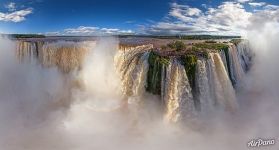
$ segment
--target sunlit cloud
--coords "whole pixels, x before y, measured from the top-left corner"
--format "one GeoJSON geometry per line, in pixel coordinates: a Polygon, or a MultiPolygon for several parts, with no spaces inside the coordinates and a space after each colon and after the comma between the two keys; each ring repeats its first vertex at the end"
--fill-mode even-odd
{"type": "Polygon", "coordinates": [[[103,28],[92,26],[80,26],[76,28],[69,28],[62,30],[64,31],[47,32],[46,31],[45,35],[52,35],[50,36],[59,35],[79,35],[83,36],[106,35],[115,35],[130,34],[134,34],[134,31],[130,30],[122,30],[115,28],[103,28]]]}
{"type": "Polygon", "coordinates": [[[7,12],[0,12],[0,21],[9,22],[21,22],[25,20],[26,20],[26,16],[30,14],[32,14],[33,10],[33,8],[28,8],[20,10],[17,10],[16,3],[12,2],[9,3],[3,6],[9,11],[7,12]]]}
{"type": "Polygon", "coordinates": [[[267,3],[263,2],[249,2],[251,3],[247,3],[251,6],[256,7],[260,7],[265,5],[267,3]]]}
{"type": "Polygon", "coordinates": [[[1,12],[0,13],[0,21],[9,22],[21,22],[25,20],[26,20],[26,16],[32,13],[33,9],[31,8],[26,8],[28,9],[21,10],[10,12],[5,13],[1,12]]]}
{"type": "Polygon", "coordinates": [[[267,10],[275,10],[279,9],[279,6],[277,5],[266,5],[265,8],[267,10]]]}
{"type": "Polygon", "coordinates": [[[275,5],[270,5],[263,2],[259,2],[257,3],[250,0],[240,0],[242,1],[230,2],[222,2],[219,6],[215,7],[206,7],[204,11],[198,8],[192,7],[188,5],[185,5],[174,3],[171,4],[171,8],[168,14],[167,18],[160,22],[158,22],[146,27],[144,32],[148,34],[157,34],[162,35],[169,34],[173,35],[186,34],[202,34],[235,35],[243,35],[245,31],[249,28],[252,21],[260,20],[259,17],[264,20],[268,19],[272,20],[278,19],[279,13],[279,6],[275,5]],[[248,11],[243,3],[247,3],[248,5],[253,6],[250,8],[256,8],[261,7],[261,9],[248,11]],[[260,16],[269,16],[264,18],[260,16]]]}
{"type": "Polygon", "coordinates": [[[235,0],[240,3],[245,3],[253,1],[254,0],[235,0]]]}
{"type": "Polygon", "coordinates": [[[81,26],[77,28],[69,28],[64,30],[65,33],[68,34],[91,34],[96,32],[99,28],[97,27],[89,27],[81,26]]]}

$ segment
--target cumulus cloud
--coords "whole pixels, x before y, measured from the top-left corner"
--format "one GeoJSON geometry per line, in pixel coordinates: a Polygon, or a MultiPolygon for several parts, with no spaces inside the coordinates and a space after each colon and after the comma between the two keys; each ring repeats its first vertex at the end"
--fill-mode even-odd
{"type": "Polygon", "coordinates": [[[182,23],[173,23],[165,22],[161,22],[157,24],[152,26],[148,29],[148,33],[153,34],[163,34],[161,35],[170,34],[193,34],[198,32],[202,33],[201,29],[198,27],[197,27],[190,25],[182,23]]]}
{"type": "Polygon", "coordinates": [[[101,31],[105,32],[103,33],[111,34],[115,33],[119,31],[119,29],[111,28],[102,28],[101,31]]]}
{"type": "Polygon", "coordinates": [[[210,33],[215,34],[217,33],[220,34],[224,33],[229,34],[237,34],[234,32],[239,30],[238,29],[244,28],[248,23],[248,19],[252,14],[244,9],[243,5],[239,3],[233,2],[223,2],[222,4],[215,8],[210,7],[203,12],[200,9],[191,7],[187,5],[179,5],[175,3],[171,5],[171,9],[169,15],[170,19],[166,21],[157,23],[158,24],[153,25],[148,29],[150,33],[154,34],[158,33],[163,35],[166,29],[169,34],[206,34],[210,33]]]}
{"type": "Polygon", "coordinates": [[[266,5],[265,8],[267,10],[275,10],[279,9],[279,6],[277,5],[266,5]]]}
{"type": "Polygon", "coordinates": [[[96,32],[99,28],[97,27],[89,27],[81,26],[77,28],[70,28],[63,30],[66,32],[64,33],[71,34],[91,34],[96,32]]]}
{"type": "Polygon", "coordinates": [[[129,34],[133,34],[135,33],[131,30],[122,30],[115,28],[103,28],[92,26],[80,26],[76,28],[69,28],[62,30],[64,31],[48,32],[44,33],[47,35],[75,35],[88,36],[92,36],[97,35],[95,36],[102,35],[114,35],[129,34]]]}
{"type": "Polygon", "coordinates": [[[243,35],[250,26],[252,20],[256,21],[258,17],[263,16],[268,16],[269,19],[276,19],[277,14],[277,10],[279,10],[279,6],[275,5],[270,5],[263,2],[251,2],[247,0],[241,0],[243,1],[231,2],[222,2],[219,6],[215,7],[207,7],[204,12],[198,8],[188,6],[175,3],[171,3],[171,8],[169,12],[167,17],[162,21],[151,25],[145,28],[145,33],[152,34],[171,34],[175,35],[180,34],[208,34],[231,35],[243,35]],[[253,7],[258,7],[262,8],[257,10],[249,10],[245,8],[246,4],[244,5],[246,2],[253,7]]]}
{"type": "Polygon", "coordinates": [[[252,0],[235,0],[240,3],[244,3],[254,1],[252,0]]]}
{"type": "Polygon", "coordinates": [[[250,6],[255,7],[260,7],[265,5],[267,3],[263,2],[252,2],[248,3],[250,6]]]}
{"type": "MultiPolygon", "coordinates": [[[[267,24],[273,22],[279,22],[279,8],[275,9],[275,8],[270,9],[268,6],[267,8],[260,11],[255,12],[255,14],[249,18],[250,23],[248,27],[247,28],[251,30],[256,30],[263,29],[266,25],[267,24]]],[[[279,26],[276,28],[279,29],[279,26]]]]}
{"type": "Polygon", "coordinates": [[[197,17],[201,15],[202,11],[200,9],[196,8],[192,8],[186,5],[178,5],[177,3],[173,3],[171,9],[171,11],[169,13],[170,16],[175,17],[182,21],[187,22],[187,21],[191,21],[194,19],[191,17],[197,17]]]}
{"type": "Polygon", "coordinates": [[[26,8],[28,9],[20,10],[16,11],[7,13],[0,12],[0,21],[11,22],[20,22],[25,20],[27,15],[31,14],[33,10],[32,8],[26,8]]]}
{"type": "Polygon", "coordinates": [[[12,2],[8,3],[6,6],[5,4],[5,8],[6,8],[10,11],[15,11],[16,9],[16,3],[12,2]]]}

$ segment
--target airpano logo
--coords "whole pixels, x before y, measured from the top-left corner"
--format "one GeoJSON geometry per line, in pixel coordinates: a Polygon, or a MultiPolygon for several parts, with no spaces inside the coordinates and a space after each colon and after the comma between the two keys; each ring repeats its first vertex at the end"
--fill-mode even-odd
{"type": "Polygon", "coordinates": [[[268,146],[275,145],[275,139],[264,139],[258,138],[260,139],[254,139],[248,142],[247,145],[249,147],[257,147],[268,146]]]}

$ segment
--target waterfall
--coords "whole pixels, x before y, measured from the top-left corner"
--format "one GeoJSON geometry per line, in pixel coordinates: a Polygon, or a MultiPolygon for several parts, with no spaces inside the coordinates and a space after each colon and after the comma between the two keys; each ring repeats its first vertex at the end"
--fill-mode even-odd
{"type": "Polygon", "coordinates": [[[229,62],[230,76],[233,84],[238,84],[240,82],[244,75],[244,71],[242,65],[241,65],[239,57],[236,46],[232,44],[232,45],[229,46],[229,52],[228,50],[229,56],[229,62]]]}
{"type": "Polygon", "coordinates": [[[171,62],[167,68],[166,75],[166,91],[165,95],[166,111],[165,117],[168,122],[172,122],[187,121],[187,119],[191,118],[195,113],[195,109],[193,97],[191,92],[191,88],[188,79],[184,66],[179,63],[177,59],[172,59],[171,62]]]}
{"type": "Polygon", "coordinates": [[[162,66],[161,75],[161,84],[160,82],[161,86],[161,100],[163,105],[166,105],[166,101],[165,103],[166,97],[165,97],[166,95],[165,94],[167,90],[168,81],[171,81],[165,77],[167,77],[166,73],[167,75],[167,66],[163,64],[162,66]]]}
{"type": "Polygon", "coordinates": [[[241,42],[237,45],[237,49],[238,53],[242,68],[245,70],[243,71],[248,71],[250,68],[253,55],[253,53],[251,49],[250,48],[249,42],[246,40],[245,40],[241,42]]]}
{"type": "Polygon", "coordinates": [[[216,101],[215,100],[215,105],[226,110],[233,111],[235,111],[237,107],[237,103],[234,89],[230,81],[219,53],[210,53],[210,58],[207,62],[208,66],[208,70],[209,74],[208,75],[210,83],[210,89],[211,95],[216,101]]]}
{"type": "Polygon", "coordinates": [[[206,66],[206,61],[203,59],[198,59],[197,62],[196,70],[195,74],[196,78],[195,79],[197,99],[199,101],[200,105],[200,110],[202,113],[206,113],[214,109],[214,102],[213,98],[210,93],[210,88],[209,84],[208,75],[206,74],[208,74],[206,66]]]}
{"type": "Polygon", "coordinates": [[[127,51],[126,50],[125,48],[121,47],[119,47],[118,51],[115,56],[115,65],[118,70],[120,73],[120,74],[124,75],[126,71],[129,67],[129,66],[133,60],[135,58],[143,53],[148,50],[152,48],[152,45],[142,45],[144,46],[139,46],[132,48],[127,51]]]}
{"type": "Polygon", "coordinates": [[[224,64],[226,70],[229,75],[228,65],[227,67],[227,65],[226,54],[224,50],[222,50],[221,52],[220,50],[220,55],[224,64]]]}
{"type": "Polygon", "coordinates": [[[147,79],[147,73],[149,65],[148,62],[149,52],[145,52],[141,57],[136,68],[135,69],[133,73],[133,77],[134,83],[132,88],[133,92],[133,95],[136,96],[142,95],[144,93],[147,79]]]}
{"type": "Polygon", "coordinates": [[[20,62],[25,62],[23,61],[34,63],[36,60],[37,54],[38,56],[38,51],[36,42],[32,42],[18,41],[17,43],[17,47],[16,54],[17,58],[19,61],[20,62]]]}
{"type": "Polygon", "coordinates": [[[150,44],[146,46],[142,46],[136,47],[126,52],[122,50],[119,50],[115,57],[115,65],[118,71],[118,73],[120,77],[122,85],[122,89],[123,95],[127,96],[128,97],[133,96],[137,96],[142,94],[144,90],[145,85],[146,85],[148,66],[148,62],[149,52],[145,52],[148,51],[150,47],[149,48],[150,44]]]}
{"type": "Polygon", "coordinates": [[[56,66],[64,72],[69,72],[75,69],[76,69],[80,68],[85,56],[91,48],[95,46],[95,43],[83,42],[78,43],[74,42],[69,42],[59,41],[61,42],[48,43],[44,44],[41,51],[42,51],[39,56],[40,60],[42,64],[43,65],[47,67],[56,66]]]}
{"type": "MultiPolygon", "coordinates": [[[[184,53],[178,56],[176,52],[174,55],[165,55],[157,51],[152,51],[154,45],[130,46],[119,46],[116,55],[113,54],[114,61],[107,64],[102,64],[104,69],[108,65],[114,63],[120,81],[121,93],[127,103],[132,102],[137,105],[143,98],[146,92],[159,96],[165,109],[165,119],[169,122],[185,122],[196,115],[196,110],[200,110],[201,114],[206,114],[216,108],[223,110],[234,111],[238,108],[233,84],[237,84],[241,80],[244,75],[244,70],[247,70],[250,66],[252,55],[247,43],[242,42],[237,46],[230,44],[228,50],[220,51],[220,53],[210,51],[208,57],[199,55],[195,53],[192,54],[184,53]]],[[[65,74],[75,70],[80,71],[84,65],[83,61],[88,53],[96,44],[96,42],[71,42],[67,41],[49,42],[31,42],[19,41],[17,48],[17,55],[19,62],[26,59],[35,60],[44,67],[56,67],[65,74]]],[[[99,56],[93,56],[95,66],[99,63],[106,63],[99,60],[99,56]]],[[[94,76],[89,71],[86,75],[89,81],[94,76]]],[[[94,70],[99,67],[93,68],[89,62],[88,67],[94,70]]],[[[90,84],[95,88],[95,84],[90,84]]]]}
{"type": "Polygon", "coordinates": [[[137,96],[143,93],[146,84],[146,80],[148,68],[148,60],[149,52],[145,52],[147,53],[144,53],[140,56],[134,57],[134,58],[130,63],[130,64],[126,70],[127,71],[122,72],[121,76],[122,86],[122,90],[124,95],[127,96],[137,96]]]}
{"type": "Polygon", "coordinates": [[[27,60],[31,62],[38,62],[44,67],[57,67],[63,72],[69,72],[76,69],[80,68],[85,56],[89,50],[90,49],[95,46],[96,42],[70,42],[62,41],[52,42],[30,41],[18,41],[16,53],[17,57],[19,61],[27,60]]]}

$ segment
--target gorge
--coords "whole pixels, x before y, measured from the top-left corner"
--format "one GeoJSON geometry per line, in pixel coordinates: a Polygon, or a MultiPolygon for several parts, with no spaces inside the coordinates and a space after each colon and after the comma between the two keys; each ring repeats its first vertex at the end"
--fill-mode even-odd
{"type": "Polygon", "coordinates": [[[0,119],[4,121],[0,129],[4,136],[0,136],[0,144],[6,149],[18,150],[25,146],[28,150],[39,149],[46,150],[53,149],[58,150],[63,149],[76,150],[97,149],[101,147],[108,150],[114,149],[115,147],[123,149],[179,149],[179,145],[196,150],[205,149],[209,144],[227,149],[246,149],[246,140],[252,137],[263,134],[271,138],[275,132],[267,130],[272,124],[273,117],[266,117],[267,110],[277,105],[264,105],[263,102],[272,103],[268,101],[259,101],[266,95],[260,95],[258,89],[262,86],[252,86],[251,92],[247,86],[252,83],[257,84],[256,80],[250,80],[256,68],[261,67],[257,64],[258,58],[254,51],[256,44],[246,40],[218,40],[214,41],[168,40],[161,40],[125,39],[110,37],[105,37],[93,40],[41,39],[1,40],[0,71],[1,82],[0,107],[0,119]],[[264,124],[263,131],[255,125],[264,124]]]}
{"type": "MultiPolygon", "coordinates": [[[[164,118],[169,122],[186,122],[191,118],[212,112],[214,110],[219,110],[231,112],[237,111],[238,103],[235,93],[235,89],[241,84],[241,80],[252,64],[253,53],[249,46],[249,42],[245,40],[236,40],[231,42],[206,42],[190,43],[187,47],[181,50],[171,50],[171,48],[161,47],[154,47],[153,44],[139,44],[129,45],[124,42],[114,45],[115,47],[108,47],[116,50],[110,59],[104,68],[109,68],[109,72],[118,76],[120,81],[117,86],[121,88],[120,95],[124,100],[120,103],[128,103],[133,99],[140,103],[144,100],[143,93],[149,93],[158,97],[164,113],[164,118]]],[[[61,40],[55,41],[23,41],[16,41],[16,52],[17,60],[22,63],[35,63],[40,65],[45,68],[57,67],[63,74],[67,74],[83,72],[84,62],[90,54],[94,55],[94,49],[99,41],[65,41],[61,40]]],[[[88,88],[82,79],[70,79],[82,88],[88,88]]],[[[98,60],[102,59],[102,55],[98,55],[98,60]]],[[[94,74],[88,76],[94,77],[94,74]]],[[[93,70],[95,66],[91,66],[93,70]]],[[[93,87],[94,85],[88,85],[93,87]]]]}

